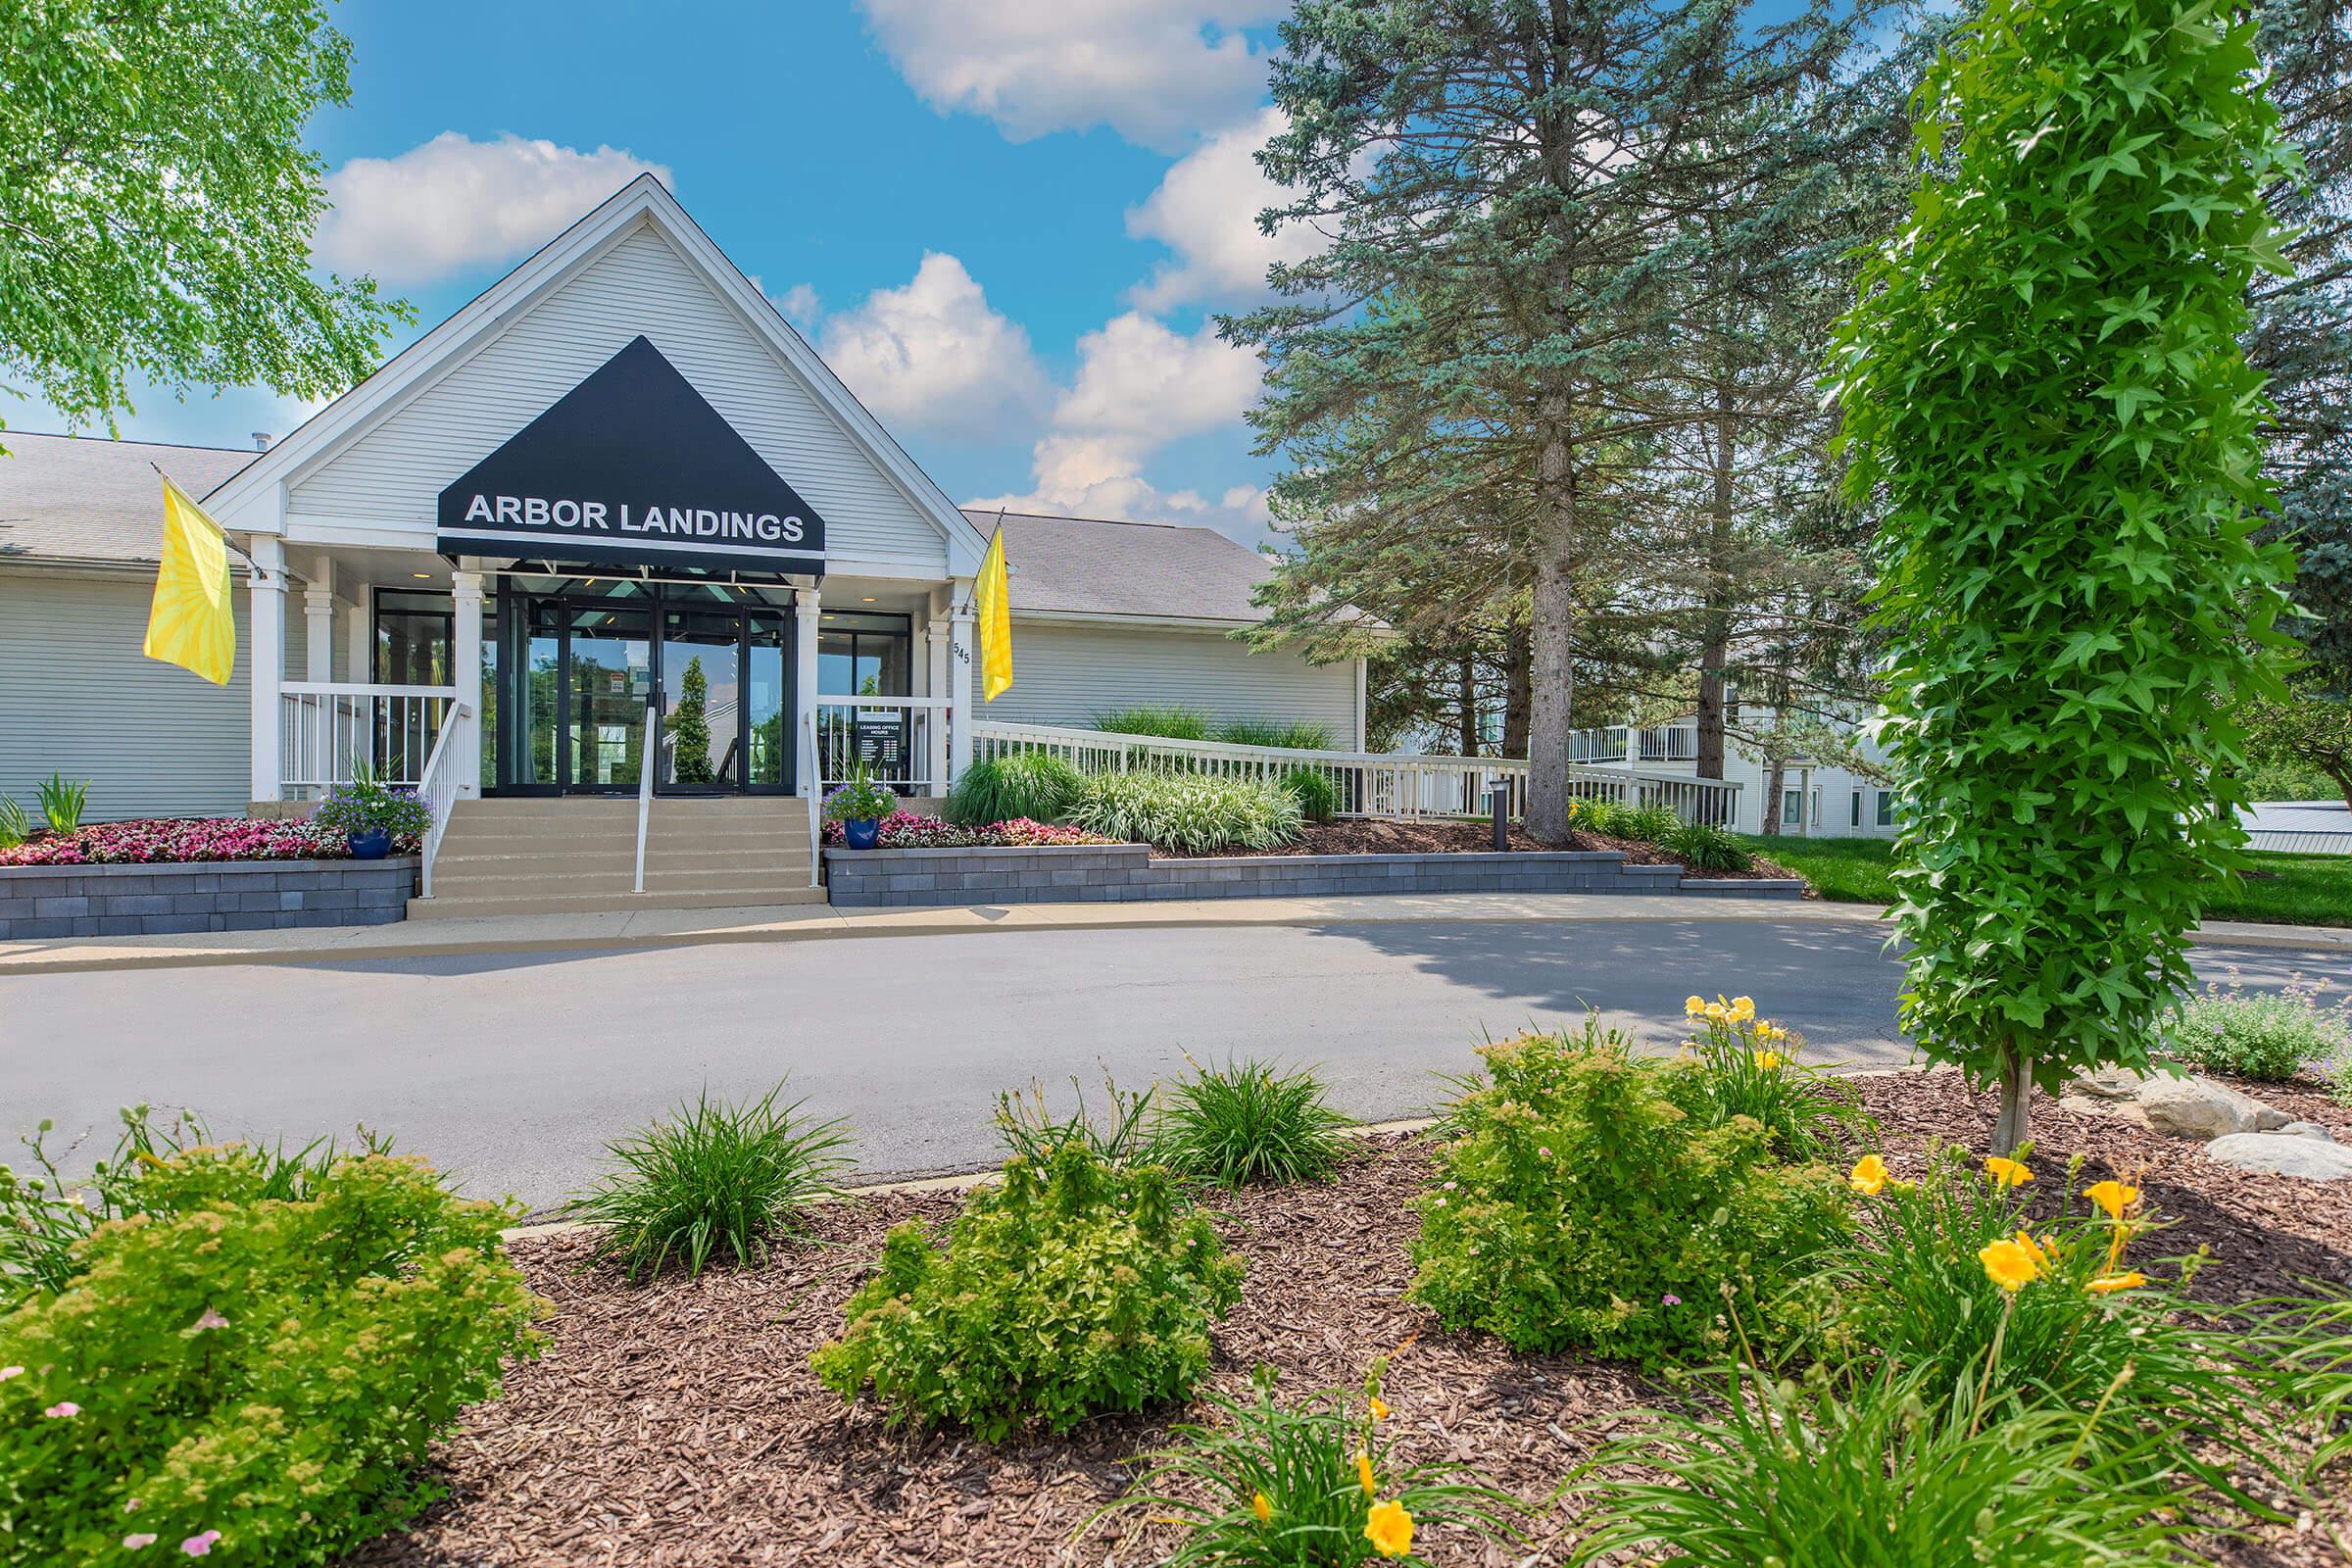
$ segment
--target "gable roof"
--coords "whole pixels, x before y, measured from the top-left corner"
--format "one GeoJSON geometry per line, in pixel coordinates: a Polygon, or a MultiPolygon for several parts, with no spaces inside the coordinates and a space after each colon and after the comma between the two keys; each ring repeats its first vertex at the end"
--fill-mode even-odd
{"type": "MultiPolygon", "coordinates": [[[[1027,514],[1004,514],[1010,606],[1015,612],[1254,623],[1265,615],[1251,601],[1252,590],[1273,573],[1266,558],[1209,527],[1070,518],[1027,514]]],[[[984,536],[995,528],[998,514],[976,508],[965,512],[984,536]]]]}
{"type": "Polygon", "coordinates": [[[253,462],[259,454],[249,450],[166,445],[10,430],[0,440],[10,455],[0,459],[0,562],[26,557],[66,563],[156,564],[159,560],[163,528],[162,489],[153,463],[191,495],[203,495],[253,462]]]}
{"type": "Polygon", "coordinates": [[[224,527],[253,527],[268,510],[271,490],[295,479],[409,402],[409,397],[472,354],[531,304],[549,294],[611,242],[642,221],[654,224],[804,382],[858,445],[947,539],[951,569],[960,576],[974,570],[987,542],[763,295],[694,220],[654,174],[639,174],[470,302],[309,419],[203,499],[224,527]]]}

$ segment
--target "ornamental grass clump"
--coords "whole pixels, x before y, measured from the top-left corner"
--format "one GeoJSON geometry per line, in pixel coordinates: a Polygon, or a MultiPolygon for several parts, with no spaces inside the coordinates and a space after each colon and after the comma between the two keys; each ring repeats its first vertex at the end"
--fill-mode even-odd
{"type": "Polygon", "coordinates": [[[499,1393],[503,1360],[537,1352],[531,1321],[546,1310],[503,1253],[499,1233],[519,1211],[453,1196],[422,1160],[373,1152],[338,1158],[290,1182],[286,1162],[261,1150],[200,1144],[135,1161],[151,1209],[102,1223],[74,1247],[75,1270],[62,1288],[36,1290],[0,1320],[0,1563],[36,1565],[130,1562],[219,1551],[237,1563],[324,1563],[403,1523],[440,1493],[430,1446],[453,1430],[464,1407],[499,1393]]]}
{"type": "Polygon", "coordinates": [[[1589,1019],[1581,1032],[1528,1035],[1481,1050],[1488,1071],[1452,1106],[1448,1124],[1459,1132],[1440,1152],[1436,1185],[1420,1198],[1414,1295],[1451,1328],[1482,1328],[1528,1351],[1577,1350],[1654,1362],[1714,1358],[1729,1344],[1728,1308],[1778,1338],[1783,1316],[1812,1309],[1785,1299],[1806,1259],[1846,1237],[1847,1183],[1832,1165],[1788,1161],[1765,1125],[1743,1112],[1725,1115],[1697,1061],[1661,1062],[1635,1056],[1630,1038],[1589,1019]]]}
{"type": "Polygon", "coordinates": [[[1302,810],[1298,797],[1278,785],[1187,773],[1132,772],[1093,775],[1067,814],[1072,824],[1119,840],[1199,855],[1229,847],[1256,850],[1272,849],[1297,841],[1303,829],[1302,810]]]}
{"type": "Polygon", "coordinates": [[[1521,1539],[1524,1505],[1460,1463],[1415,1463],[1397,1456],[1390,1438],[1395,1415],[1381,1397],[1386,1359],[1374,1362],[1361,1392],[1324,1390],[1290,1404],[1276,1398],[1272,1369],[1260,1366],[1248,1403],[1213,1394],[1207,1400],[1217,1420],[1174,1426],[1171,1446],[1141,1461],[1151,1466],[1135,1493],[1103,1512],[1142,1515],[1183,1527],[1183,1539],[1159,1562],[1166,1568],[1355,1568],[1362,1564],[1471,1560],[1521,1539]]]}
{"type": "Polygon", "coordinates": [[[1328,1181],[1345,1155],[1348,1118],[1326,1104],[1323,1085],[1306,1068],[1280,1072],[1253,1059],[1228,1061],[1221,1066],[1194,1065],[1191,1075],[1176,1082],[1168,1092],[1157,1132],[1157,1153],[1179,1176],[1231,1189],[1256,1184],[1289,1184],[1328,1181]]]}
{"type": "Polygon", "coordinates": [[[891,1230],[875,1276],[848,1303],[846,1332],[810,1356],[817,1378],[851,1401],[870,1386],[890,1424],[956,1425],[993,1443],[1031,1427],[1063,1434],[1090,1416],[1188,1398],[1210,1365],[1209,1327],[1239,1300],[1242,1264],[1227,1255],[1207,1218],[1185,1203],[1167,1171],[1152,1165],[1115,1165],[1073,1139],[1041,1159],[1008,1160],[1000,1184],[973,1192],[941,1247],[920,1220],[891,1230]]]}
{"type": "Polygon", "coordinates": [[[949,822],[962,826],[977,827],[1022,819],[1048,823],[1063,815],[1084,786],[1084,775],[1066,760],[1047,752],[1020,752],[972,763],[957,779],[948,795],[943,814],[949,822]]]}
{"type": "Polygon", "coordinates": [[[800,1115],[802,1101],[779,1106],[780,1083],[755,1102],[713,1102],[706,1090],[696,1102],[607,1147],[618,1166],[572,1202],[572,1213],[601,1229],[595,1255],[621,1260],[631,1281],[675,1262],[696,1276],[716,1256],[744,1267],[764,1262],[771,1245],[801,1239],[810,1207],[838,1195],[837,1178],[851,1169],[849,1130],[841,1120],[814,1121],[800,1115]]]}

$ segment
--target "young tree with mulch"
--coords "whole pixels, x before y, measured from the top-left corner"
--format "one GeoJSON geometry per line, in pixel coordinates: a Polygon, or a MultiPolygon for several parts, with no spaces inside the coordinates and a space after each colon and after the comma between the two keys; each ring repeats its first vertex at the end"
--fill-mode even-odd
{"type": "Polygon", "coordinates": [[[2145,1064],[2161,1019],[2189,979],[2184,941],[2221,875],[2239,862],[2244,739],[2236,703],[2281,690],[2275,668],[2287,553],[2253,537],[2272,494],[2261,473],[2263,392],[2240,348],[2253,279],[2282,266],[2263,188],[2294,167],[2260,86],[2251,21],[2199,0],[1991,0],[1931,71],[1917,101],[1924,178],[1906,225],[1867,273],[1865,296],[1839,328],[1834,374],[1853,497],[1884,504],[1884,575],[1874,605],[1891,645],[1886,740],[1906,798],[1895,918],[1912,947],[1902,1019],[1923,1048],[2002,1091],[1993,1144],[2008,1151],[2026,1138],[2029,1089],[2103,1063],[2145,1064]]]}

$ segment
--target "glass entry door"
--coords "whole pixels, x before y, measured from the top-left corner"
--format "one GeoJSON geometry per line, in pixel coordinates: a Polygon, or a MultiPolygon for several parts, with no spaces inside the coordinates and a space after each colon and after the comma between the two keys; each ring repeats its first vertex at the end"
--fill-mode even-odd
{"type": "Polygon", "coordinates": [[[569,709],[565,722],[568,766],[565,787],[581,792],[637,792],[644,763],[647,713],[655,677],[651,642],[652,612],[647,606],[592,602],[568,607],[569,709]]]}

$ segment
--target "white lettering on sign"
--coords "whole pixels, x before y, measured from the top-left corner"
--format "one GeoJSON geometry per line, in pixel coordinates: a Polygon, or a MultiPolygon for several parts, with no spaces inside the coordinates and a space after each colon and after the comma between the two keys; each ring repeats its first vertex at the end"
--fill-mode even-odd
{"type": "MultiPolygon", "coordinates": [[[[681,539],[750,540],[771,544],[799,544],[806,538],[807,523],[799,514],[780,516],[776,514],[647,505],[635,513],[625,502],[617,507],[617,530],[624,533],[662,535],[681,539]]],[[[605,502],[567,498],[522,497],[474,493],[464,512],[464,522],[501,524],[518,528],[613,531],[615,524],[605,502]]]]}

